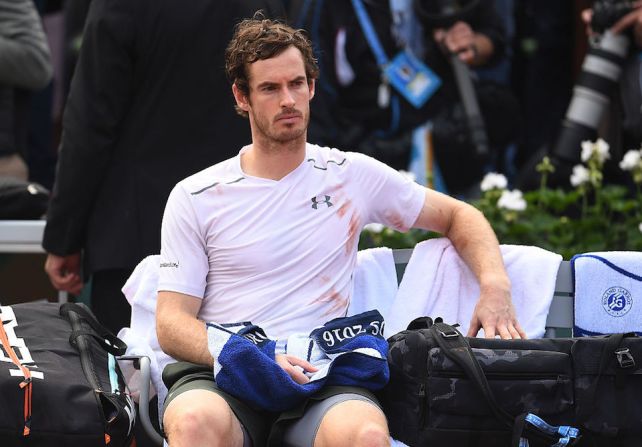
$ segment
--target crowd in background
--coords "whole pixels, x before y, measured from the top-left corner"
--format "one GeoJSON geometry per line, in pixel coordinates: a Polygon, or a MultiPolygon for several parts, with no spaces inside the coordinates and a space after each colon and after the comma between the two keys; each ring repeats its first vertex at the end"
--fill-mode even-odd
{"type": "MultiPolygon", "coordinates": [[[[586,48],[584,26],[579,19],[580,11],[590,5],[590,0],[559,1],[549,0],[495,0],[487,3],[494,3],[501,33],[494,39],[502,43],[490,60],[477,70],[477,75],[484,80],[480,101],[489,132],[502,147],[488,168],[504,172],[512,179],[530,155],[553,138],[559,127],[572,92],[572,86],[586,48]]],[[[29,167],[29,178],[49,188],[53,187],[54,172],[60,138],[63,108],[82,40],[82,31],[91,0],[34,0],[35,5],[44,21],[55,74],[47,85],[15,85],[21,95],[28,96],[29,106],[21,106],[20,144],[15,148],[29,167]]],[[[389,129],[390,118],[360,99],[359,95],[373,96],[364,85],[347,90],[334,75],[335,71],[327,69],[320,85],[325,90],[341,89],[338,96],[343,99],[336,114],[337,106],[330,110],[318,100],[310,133],[313,140],[343,148],[368,152],[400,169],[407,169],[410,159],[409,136],[400,131],[397,138],[378,139],[359,126],[370,127],[382,134],[389,129]],[[329,117],[334,121],[328,126],[329,117]]],[[[283,0],[284,20],[307,29],[320,51],[322,63],[330,64],[334,56],[332,45],[338,29],[345,24],[351,34],[360,34],[361,30],[351,11],[351,2],[347,0],[339,2],[300,0],[283,0]]],[[[420,113],[402,102],[401,129],[416,127],[426,116],[435,118],[442,126],[435,126],[434,136],[442,145],[457,148],[456,134],[463,130],[457,119],[457,111],[442,105],[454,100],[451,84],[449,94],[444,87],[420,113]],[[435,109],[443,112],[437,117],[435,109]]],[[[435,148],[441,157],[450,184],[455,192],[479,180],[480,172],[463,171],[457,175],[451,171],[462,167],[458,162],[461,153],[454,150],[444,151],[436,143],[435,148]]],[[[389,1],[366,1],[367,7],[375,12],[372,19],[378,29],[384,29],[389,1]]],[[[371,72],[373,67],[358,67],[369,79],[366,83],[380,83],[377,75],[371,72]]],[[[429,56],[431,60],[436,60],[437,70],[443,76],[445,60],[429,56]]],[[[389,34],[381,36],[385,47],[394,46],[393,37],[389,34]]],[[[369,48],[362,37],[356,51],[369,52],[369,48]]],[[[427,52],[434,51],[434,42],[427,41],[427,52]]],[[[358,78],[353,84],[363,84],[362,79],[358,78]]],[[[332,99],[332,94],[319,96],[332,99]]]]}
{"type": "MultiPolygon", "coordinates": [[[[282,0],[163,2],[148,0],[0,0],[0,67],[0,175],[29,179],[52,191],[43,246],[48,253],[46,270],[56,288],[78,294],[91,277],[93,306],[106,305],[94,311],[114,330],[128,323],[128,308],[120,289],[140,258],[159,251],[160,220],[167,195],[176,182],[192,173],[236,154],[250,139],[248,122],[235,114],[229,82],[224,76],[223,53],[236,22],[260,9],[266,17],[278,18],[307,31],[313,42],[321,72],[312,106],[309,142],[366,153],[400,170],[413,171],[418,181],[462,198],[476,197],[482,176],[489,171],[502,172],[515,184],[528,177],[533,158],[546,153],[559,133],[587,48],[587,26],[581,12],[591,6],[591,0],[480,0],[476,1],[380,0],[282,0]],[[462,83],[455,73],[464,73],[472,82],[483,124],[484,138],[471,138],[470,107],[461,99],[462,83]],[[396,86],[382,67],[402,56],[397,78],[416,70],[411,80],[422,81],[421,87],[401,79],[396,86]],[[11,54],[33,56],[9,62],[11,54]]],[[[620,139],[622,147],[639,137],[639,116],[632,119],[633,134],[620,139]]]]}

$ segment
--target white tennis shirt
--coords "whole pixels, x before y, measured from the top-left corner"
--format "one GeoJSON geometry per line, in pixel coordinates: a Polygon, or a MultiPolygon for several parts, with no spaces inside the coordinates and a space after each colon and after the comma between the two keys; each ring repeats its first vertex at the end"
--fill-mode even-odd
{"type": "Polygon", "coordinates": [[[294,333],[308,331],[335,317],[345,316],[352,291],[352,274],[355,266],[359,235],[364,225],[375,222],[406,232],[416,220],[424,202],[425,189],[384,164],[363,154],[346,152],[307,144],[304,162],[279,181],[249,176],[241,170],[240,154],[193,175],[178,183],[170,195],[163,217],[159,290],[178,292],[203,299],[198,316],[203,321],[226,323],[249,321],[262,327],[273,337],[283,338],[294,333]]]}

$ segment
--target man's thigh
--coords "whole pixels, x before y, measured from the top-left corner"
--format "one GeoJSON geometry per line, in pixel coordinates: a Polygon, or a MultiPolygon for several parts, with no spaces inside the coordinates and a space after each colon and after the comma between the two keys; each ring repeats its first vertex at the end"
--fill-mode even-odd
{"type": "MultiPolygon", "coordinates": [[[[249,447],[253,445],[243,428],[241,423],[223,397],[216,393],[209,390],[199,389],[189,389],[176,396],[166,405],[163,417],[163,429],[168,440],[175,442],[180,438],[187,445],[197,437],[206,436],[216,423],[227,428],[224,432],[226,436],[219,440],[230,446],[243,447],[249,447]],[[194,429],[193,438],[187,437],[185,432],[194,429]]],[[[213,438],[209,442],[214,442],[213,438]]],[[[210,437],[215,438],[214,434],[210,437]]],[[[214,433],[218,433],[215,429],[214,433]]]]}
{"type": "Polygon", "coordinates": [[[265,445],[270,426],[273,419],[273,415],[253,409],[243,402],[219,389],[216,385],[211,368],[186,362],[178,362],[167,366],[163,372],[163,380],[168,388],[168,394],[164,404],[164,412],[163,416],[164,428],[171,429],[171,424],[176,416],[180,417],[185,404],[190,408],[198,408],[206,414],[211,415],[215,413],[232,417],[244,434],[245,446],[252,445],[259,447],[265,445]]]}
{"type": "Polygon", "coordinates": [[[335,394],[321,400],[316,401],[307,407],[302,417],[294,422],[284,431],[283,440],[283,445],[287,447],[311,447],[316,443],[322,445],[342,445],[354,431],[366,424],[373,424],[387,432],[387,422],[384,414],[375,398],[369,393],[362,393],[344,392],[346,393],[335,394]]]}

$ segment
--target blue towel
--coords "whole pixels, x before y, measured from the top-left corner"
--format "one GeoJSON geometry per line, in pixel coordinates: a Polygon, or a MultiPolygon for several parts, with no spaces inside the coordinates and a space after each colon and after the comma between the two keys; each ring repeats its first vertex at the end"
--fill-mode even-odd
{"type": "Polygon", "coordinates": [[[248,322],[228,324],[207,323],[208,343],[210,352],[215,359],[214,374],[217,385],[223,390],[256,407],[267,411],[280,412],[294,407],[326,385],[357,386],[372,390],[382,389],[390,377],[386,357],[388,345],[382,335],[383,319],[378,311],[370,311],[353,316],[335,319],[314,330],[305,337],[296,334],[288,338],[285,352],[304,359],[319,367],[319,371],[309,374],[310,382],[303,384],[296,383],[275,361],[277,341],[269,338],[261,328],[248,322]]]}
{"type": "Polygon", "coordinates": [[[575,291],[575,316],[573,336],[586,336],[626,332],[635,332],[642,336],[642,252],[599,252],[576,255],[571,260],[575,291]]]}

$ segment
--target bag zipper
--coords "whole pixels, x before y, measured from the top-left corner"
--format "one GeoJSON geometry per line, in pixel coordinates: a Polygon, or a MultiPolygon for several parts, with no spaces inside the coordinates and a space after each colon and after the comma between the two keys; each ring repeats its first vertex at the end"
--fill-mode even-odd
{"type": "Polygon", "coordinates": [[[420,408],[419,427],[422,428],[425,426],[427,409],[428,405],[427,398],[428,400],[428,394],[426,391],[426,384],[420,382],[418,395],[420,399],[420,408]]]}
{"type": "MultiPolygon", "coordinates": [[[[555,379],[559,384],[569,379],[569,375],[552,373],[536,374],[529,372],[495,372],[486,374],[487,379],[498,378],[509,378],[521,380],[555,379]]],[[[462,371],[436,371],[432,370],[430,374],[431,377],[450,378],[467,378],[468,376],[462,371]]]]}
{"type": "Polygon", "coordinates": [[[2,345],[14,364],[19,367],[25,379],[18,385],[24,392],[24,402],[23,406],[24,420],[23,437],[29,436],[31,423],[32,409],[32,377],[30,371],[26,366],[22,364],[10,343],[8,336],[4,328],[4,324],[1,323],[0,338],[2,345]]]}

